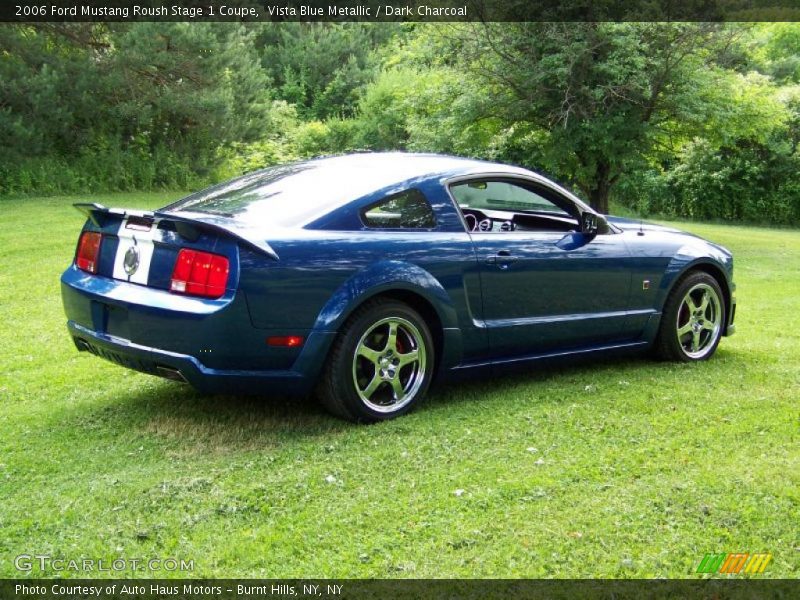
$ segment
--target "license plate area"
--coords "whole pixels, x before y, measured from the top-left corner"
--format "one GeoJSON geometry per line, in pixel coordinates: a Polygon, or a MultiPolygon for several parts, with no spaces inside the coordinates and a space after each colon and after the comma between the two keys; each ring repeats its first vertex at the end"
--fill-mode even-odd
{"type": "Polygon", "coordinates": [[[114,260],[113,278],[138,284],[147,285],[154,248],[153,238],[157,230],[152,220],[139,217],[129,216],[122,220],[117,233],[118,244],[114,260]]]}
{"type": "Polygon", "coordinates": [[[126,339],[131,339],[129,324],[128,309],[112,305],[106,305],[107,317],[106,332],[114,336],[126,339]]]}

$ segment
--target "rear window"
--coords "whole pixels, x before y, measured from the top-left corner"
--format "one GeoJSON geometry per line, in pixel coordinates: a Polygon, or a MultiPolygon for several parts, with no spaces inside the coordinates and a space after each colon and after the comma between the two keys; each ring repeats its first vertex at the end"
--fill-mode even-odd
{"type": "Polygon", "coordinates": [[[340,165],[332,159],[272,167],[252,173],[196,193],[165,207],[165,211],[180,211],[204,213],[231,218],[254,225],[296,226],[310,221],[351,200],[365,195],[386,184],[387,174],[377,169],[370,169],[368,164],[349,165],[345,164],[340,165]]]}
{"type": "MultiPolygon", "coordinates": [[[[289,176],[298,174],[302,168],[300,165],[285,165],[261,170],[232,180],[191,195],[165,208],[164,210],[201,212],[223,216],[232,217],[245,213],[252,205],[265,201],[272,197],[279,195],[281,181],[289,176]]],[[[274,202],[271,208],[275,209],[274,202]]]]}
{"type": "Polygon", "coordinates": [[[361,215],[362,221],[366,227],[378,229],[430,229],[436,226],[433,210],[424,195],[419,190],[411,189],[383,199],[362,210],[361,215]]]}

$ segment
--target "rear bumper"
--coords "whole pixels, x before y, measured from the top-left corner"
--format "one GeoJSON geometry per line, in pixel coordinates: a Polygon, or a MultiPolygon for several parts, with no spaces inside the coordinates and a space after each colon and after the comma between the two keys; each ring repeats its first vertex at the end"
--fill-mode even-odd
{"type": "Polygon", "coordinates": [[[243,294],[235,294],[228,298],[210,300],[172,294],[167,291],[99,276],[90,276],[70,266],[62,276],[62,297],[69,332],[78,348],[130,369],[185,382],[206,393],[237,393],[306,395],[313,387],[336,333],[332,331],[290,328],[274,330],[253,328],[243,294]],[[306,339],[301,347],[286,348],[269,346],[266,342],[269,336],[301,335],[306,339]]]}
{"type": "Polygon", "coordinates": [[[66,325],[78,350],[86,351],[124,367],[150,374],[184,382],[205,393],[241,393],[302,396],[310,393],[313,388],[319,368],[318,356],[323,355],[335,336],[335,332],[313,332],[308,336],[303,349],[292,370],[223,370],[206,367],[195,357],[141,345],[106,333],[99,333],[70,320],[66,325]]]}

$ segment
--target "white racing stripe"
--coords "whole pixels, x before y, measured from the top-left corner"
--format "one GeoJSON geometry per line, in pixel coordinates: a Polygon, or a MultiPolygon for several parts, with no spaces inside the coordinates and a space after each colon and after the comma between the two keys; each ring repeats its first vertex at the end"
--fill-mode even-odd
{"type": "Polygon", "coordinates": [[[128,219],[126,217],[121,223],[117,234],[119,241],[114,263],[113,278],[140,284],[147,284],[154,247],[153,238],[158,226],[154,222],[148,231],[127,228],[128,219]],[[126,255],[129,255],[128,270],[126,270],[126,255]],[[136,263],[136,269],[132,268],[136,263]]]}

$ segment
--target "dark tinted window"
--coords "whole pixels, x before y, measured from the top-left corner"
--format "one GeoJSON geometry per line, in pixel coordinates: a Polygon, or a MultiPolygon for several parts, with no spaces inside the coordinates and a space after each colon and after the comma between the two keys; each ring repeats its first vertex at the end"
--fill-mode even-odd
{"type": "Polygon", "coordinates": [[[418,160],[413,161],[391,160],[391,156],[365,154],[329,158],[267,168],[223,183],[196,193],[168,206],[163,210],[208,213],[219,216],[232,218],[253,225],[300,226],[313,221],[350,202],[379,190],[420,175],[426,166],[418,160]]]}
{"type": "Polygon", "coordinates": [[[407,228],[416,229],[426,229],[435,227],[435,218],[431,207],[424,196],[420,191],[413,189],[386,198],[364,209],[361,214],[362,221],[368,228],[391,229],[407,228]]]}

